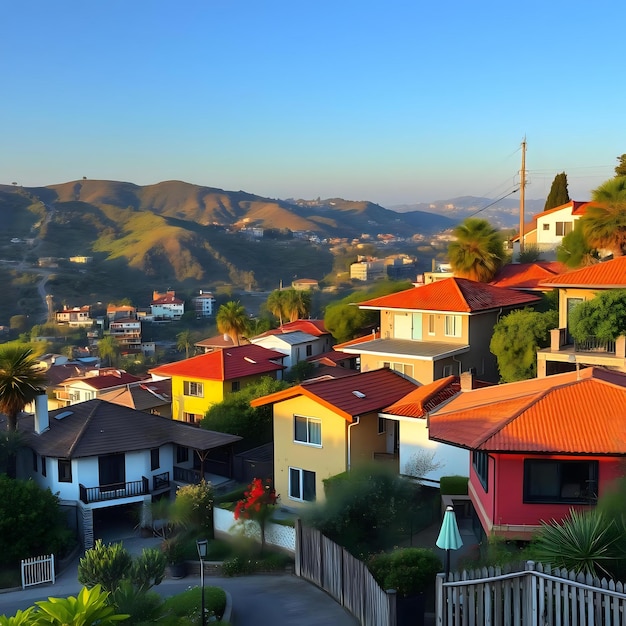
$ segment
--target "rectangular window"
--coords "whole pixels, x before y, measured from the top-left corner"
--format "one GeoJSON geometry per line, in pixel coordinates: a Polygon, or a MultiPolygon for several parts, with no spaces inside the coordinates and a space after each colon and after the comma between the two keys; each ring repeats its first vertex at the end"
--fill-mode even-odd
{"type": "Polygon", "coordinates": [[[452,375],[452,365],[444,365],[442,369],[442,375],[443,377],[447,377],[452,375]]]}
{"type": "Polygon", "coordinates": [[[306,356],[308,357],[312,356],[313,350],[313,346],[310,344],[306,346],[306,356]]]}
{"type": "Polygon", "coordinates": [[[187,422],[188,423],[195,424],[199,422],[202,417],[201,415],[193,413],[185,412],[183,412],[183,421],[187,422]]]}
{"type": "Polygon", "coordinates": [[[540,459],[524,459],[524,503],[555,503],[588,504],[597,502],[598,492],[598,461],[575,461],[540,459]]]}
{"type": "Polygon", "coordinates": [[[573,222],[555,222],[555,232],[556,236],[564,236],[571,232],[573,227],[573,222]]]}
{"type": "Polygon", "coordinates": [[[33,469],[34,472],[38,472],[38,456],[37,454],[33,449],[32,453],[32,457],[33,469]]]}
{"type": "Polygon", "coordinates": [[[184,395],[203,398],[204,397],[203,390],[203,383],[201,383],[190,381],[184,381],[184,395]]]}
{"type": "Polygon", "coordinates": [[[189,458],[189,448],[182,446],[177,446],[176,453],[176,462],[181,463],[188,462],[189,458]]]}
{"type": "Polygon", "coordinates": [[[58,459],[58,482],[72,483],[72,477],[71,460],[58,459]]]}
{"type": "Polygon", "coordinates": [[[232,392],[236,392],[240,391],[241,387],[241,382],[239,381],[232,381],[231,386],[231,390],[232,392]]]}
{"type": "Polygon", "coordinates": [[[290,499],[301,501],[312,502],[316,500],[315,472],[308,471],[304,469],[289,467],[289,495],[290,499]]]}
{"type": "Polygon", "coordinates": [[[46,457],[42,456],[41,459],[41,472],[43,477],[46,477],[47,475],[47,468],[46,457]]]}
{"type": "Polygon", "coordinates": [[[316,418],[312,418],[296,415],[294,417],[294,441],[311,445],[321,446],[321,420],[316,418]]]}
{"type": "Polygon", "coordinates": [[[475,472],[486,493],[488,490],[488,470],[489,460],[486,452],[478,451],[472,451],[472,464],[475,472]]]}
{"type": "Polygon", "coordinates": [[[445,315],[445,336],[454,337],[461,337],[462,333],[462,316],[458,315],[445,315]]]}
{"type": "Polygon", "coordinates": [[[435,335],[435,315],[433,314],[429,314],[428,317],[428,334],[431,335],[435,335]]]}
{"type": "Polygon", "coordinates": [[[386,433],[387,429],[387,421],[385,418],[379,417],[378,420],[378,434],[382,434],[386,433]]]}
{"type": "Polygon", "coordinates": [[[549,231],[550,227],[550,224],[548,223],[544,223],[543,226],[543,231],[549,231]]]}
{"type": "Polygon", "coordinates": [[[160,465],[160,452],[159,448],[154,448],[150,450],[151,466],[151,471],[153,471],[159,469],[160,465]]]}

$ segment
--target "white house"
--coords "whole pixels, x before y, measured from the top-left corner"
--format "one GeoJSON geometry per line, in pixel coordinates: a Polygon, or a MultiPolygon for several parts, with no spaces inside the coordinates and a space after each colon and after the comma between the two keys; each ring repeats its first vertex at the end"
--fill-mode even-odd
{"type": "Polygon", "coordinates": [[[128,351],[139,352],[141,348],[142,322],[137,319],[131,318],[122,318],[110,322],[109,327],[109,334],[115,338],[122,351],[128,351]]]}
{"type": "Polygon", "coordinates": [[[126,387],[130,385],[139,383],[142,379],[125,371],[112,368],[90,370],[85,376],[68,378],[62,381],[55,390],[57,400],[67,406],[99,397],[102,393],[126,387]]]}
{"type": "Polygon", "coordinates": [[[216,300],[212,293],[200,290],[199,295],[193,298],[196,316],[197,319],[210,317],[214,315],[216,300]]]}
{"type": "Polygon", "coordinates": [[[201,429],[167,418],[96,399],[47,413],[47,397],[43,395],[36,400],[35,413],[20,416],[17,427],[24,437],[25,447],[18,461],[18,477],[33,479],[42,487],[58,493],[61,505],[76,509],[77,528],[85,549],[92,547],[99,532],[100,511],[114,507],[131,506],[135,510],[141,526],[151,527],[151,504],[153,497],[175,491],[177,485],[198,481],[202,475],[211,479],[211,454],[221,449],[220,467],[228,471],[224,481],[230,477],[232,463],[223,463],[223,455],[232,460],[231,445],[241,437],[201,429]]]}
{"type": "Polygon", "coordinates": [[[155,320],[179,320],[185,312],[184,307],[184,301],[176,297],[174,291],[167,291],[165,294],[157,292],[153,292],[153,300],[151,303],[151,314],[155,320]]]}
{"type": "Polygon", "coordinates": [[[283,362],[289,371],[297,363],[317,354],[321,354],[321,346],[318,338],[302,331],[291,331],[278,334],[266,334],[249,339],[252,343],[287,355],[283,362]]]}

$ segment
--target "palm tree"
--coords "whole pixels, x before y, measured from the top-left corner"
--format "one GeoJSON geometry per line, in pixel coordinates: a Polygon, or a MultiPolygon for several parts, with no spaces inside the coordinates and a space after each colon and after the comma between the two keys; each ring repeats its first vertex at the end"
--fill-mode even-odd
{"type": "Polygon", "coordinates": [[[18,346],[5,346],[0,351],[0,412],[7,415],[7,430],[12,431],[17,431],[17,417],[27,404],[34,401],[35,397],[43,392],[46,382],[44,373],[38,370],[31,349],[18,346]]]}
{"type": "Polygon", "coordinates": [[[453,229],[453,233],[456,239],[449,244],[448,251],[449,261],[456,276],[467,278],[482,282],[488,282],[492,280],[498,270],[502,266],[504,259],[504,249],[502,237],[486,220],[477,218],[469,218],[453,229]]]}
{"type": "Polygon", "coordinates": [[[240,338],[246,331],[248,324],[248,317],[245,309],[239,301],[230,301],[221,305],[217,313],[216,319],[218,331],[229,336],[235,345],[240,346],[240,338]]]}
{"type": "Polygon", "coordinates": [[[597,188],[592,191],[592,204],[588,206],[586,212],[580,219],[584,235],[589,245],[597,249],[606,249],[611,251],[614,257],[623,256],[626,245],[626,176],[620,176],[608,180],[597,188]]]}
{"type": "Polygon", "coordinates": [[[311,307],[311,294],[307,291],[297,290],[292,288],[285,291],[284,294],[284,312],[289,316],[290,322],[295,321],[308,315],[311,307]]]}
{"type": "Polygon", "coordinates": [[[193,339],[192,334],[190,330],[187,329],[182,331],[176,335],[177,341],[177,349],[181,351],[184,350],[185,352],[186,358],[189,358],[189,351],[193,343],[193,339]]]}
{"type": "Polygon", "coordinates": [[[283,322],[285,299],[285,291],[278,289],[270,293],[266,302],[266,306],[269,312],[273,314],[274,316],[279,318],[279,323],[282,328],[283,322]]]}

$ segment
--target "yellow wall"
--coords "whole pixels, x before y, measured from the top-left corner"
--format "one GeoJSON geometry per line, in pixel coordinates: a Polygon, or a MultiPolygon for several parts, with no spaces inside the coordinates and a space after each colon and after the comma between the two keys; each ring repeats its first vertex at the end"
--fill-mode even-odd
{"type": "Polygon", "coordinates": [[[559,328],[567,328],[567,300],[571,298],[581,298],[586,301],[594,298],[601,290],[597,289],[571,288],[561,288],[559,291],[559,328]]]}
{"type": "MultiPolygon", "coordinates": [[[[446,313],[441,313],[415,312],[422,315],[422,341],[433,341],[450,343],[455,344],[468,344],[469,328],[468,315],[460,315],[462,323],[462,331],[460,337],[451,337],[445,335],[445,321],[446,313]],[[434,334],[430,335],[428,332],[430,315],[434,315],[434,334]]],[[[392,310],[381,310],[380,315],[381,338],[394,338],[394,316],[403,314],[404,313],[392,310]]],[[[412,315],[412,313],[406,312],[405,315],[412,315]]]]}

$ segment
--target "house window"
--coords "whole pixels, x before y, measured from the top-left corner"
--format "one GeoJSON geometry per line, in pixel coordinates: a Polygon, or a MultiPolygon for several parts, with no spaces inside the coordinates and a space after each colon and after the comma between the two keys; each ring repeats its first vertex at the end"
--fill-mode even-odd
{"type": "Polygon", "coordinates": [[[71,460],[59,459],[58,462],[58,482],[72,483],[72,477],[71,460]]]}
{"type": "Polygon", "coordinates": [[[203,383],[201,383],[190,381],[184,381],[184,395],[203,398],[204,397],[203,390],[203,383]]]}
{"type": "Polygon", "coordinates": [[[231,386],[231,390],[232,392],[236,392],[240,391],[241,387],[241,382],[239,381],[232,381],[231,386]]]}
{"type": "Polygon", "coordinates": [[[378,434],[382,434],[386,433],[387,429],[387,421],[385,418],[379,417],[378,420],[378,434]]]}
{"type": "Polygon", "coordinates": [[[550,224],[548,223],[544,223],[543,226],[543,231],[549,231],[550,227],[550,224]]]}
{"type": "Polygon", "coordinates": [[[316,500],[315,476],[315,472],[308,471],[304,469],[289,467],[289,495],[290,499],[301,501],[312,502],[316,500]]]}
{"type": "Polygon", "coordinates": [[[454,337],[461,337],[462,333],[462,317],[459,315],[445,315],[445,336],[454,337]]]}
{"type": "Polygon", "coordinates": [[[189,448],[182,446],[177,446],[176,453],[176,462],[181,463],[188,462],[189,458],[189,448]]]}
{"type": "Polygon", "coordinates": [[[573,227],[573,222],[555,222],[555,232],[556,236],[564,236],[571,232],[573,227]]]}
{"type": "Polygon", "coordinates": [[[312,418],[296,415],[294,417],[294,441],[311,445],[321,446],[321,420],[316,418],[312,418]]]}
{"type": "Polygon", "coordinates": [[[46,477],[47,475],[47,468],[46,457],[42,456],[41,459],[41,472],[43,477],[46,477]]]}
{"type": "Polygon", "coordinates": [[[191,413],[187,412],[183,412],[183,421],[193,424],[197,423],[202,419],[202,415],[200,414],[191,413]]]}
{"type": "Polygon", "coordinates": [[[429,314],[428,317],[428,334],[431,335],[435,335],[435,315],[433,314],[429,314]]]}
{"type": "Polygon", "coordinates": [[[472,464],[475,472],[486,493],[488,490],[488,465],[489,461],[487,453],[482,451],[472,451],[472,464]]]}
{"type": "Polygon", "coordinates": [[[413,365],[404,363],[392,362],[381,362],[380,366],[391,369],[397,372],[403,374],[407,378],[413,378],[413,365]]]}
{"type": "Polygon", "coordinates": [[[443,377],[447,377],[452,375],[452,365],[448,364],[449,365],[444,365],[442,369],[442,375],[443,377]]]}
{"type": "Polygon", "coordinates": [[[160,452],[159,448],[154,448],[150,450],[151,467],[151,471],[153,471],[159,469],[160,465],[160,452]]]}
{"type": "Polygon", "coordinates": [[[34,472],[38,472],[38,456],[37,454],[33,449],[32,453],[32,457],[33,469],[34,472]]]}
{"type": "Polygon", "coordinates": [[[524,503],[596,503],[598,494],[598,461],[574,461],[539,459],[524,459],[524,503]]]}
{"type": "Polygon", "coordinates": [[[312,356],[313,350],[313,346],[310,344],[306,346],[306,356],[308,357],[312,356]]]}

